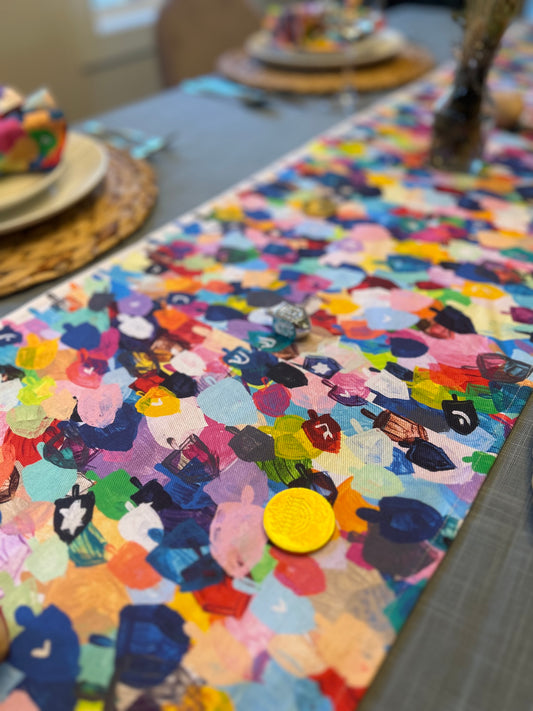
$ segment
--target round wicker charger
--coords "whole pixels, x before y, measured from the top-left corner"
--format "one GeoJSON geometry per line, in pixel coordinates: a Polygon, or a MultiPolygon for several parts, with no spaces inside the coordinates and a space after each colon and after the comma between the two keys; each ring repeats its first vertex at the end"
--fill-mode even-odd
{"type": "Polygon", "coordinates": [[[393,89],[419,77],[434,67],[434,60],[429,51],[415,44],[406,43],[405,47],[393,58],[379,63],[347,70],[318,70],[314,69],[300,70],[269,65],[253,58],[243,49],[230,50],[221,55],[217,63],[217,70],[231,80],[259,89],[304,94],[326,94],[340,92],[348,82],[359,92],[367,92],[393,89]]]}
{"type": "Polygon", "coordinates": [[[109,156],[109,167],[103,182],[86,197],[65,211],[37,225],[0,236],[0,296],[11,294],[39,283],[55,279],[68,274],[87,264],[129,236],[142,225],[150,213],[157,199],[157,185],[154,171],[146,161],[132,159],[127,152],[108,146],[109,156]]]}

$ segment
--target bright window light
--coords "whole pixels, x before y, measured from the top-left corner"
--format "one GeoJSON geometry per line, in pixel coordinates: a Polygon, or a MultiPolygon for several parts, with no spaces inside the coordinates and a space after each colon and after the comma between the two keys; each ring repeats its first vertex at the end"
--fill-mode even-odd
{"type": "Polygon", "coordinates": [[[90,0],[90,3],[93,9],[97,11],[103,11],[123,7],[128,5],[132,5],[136,4],[136,0],[90,0]]]}
{"type": "Polygon", "coordinates": [[[108,35],[135,30],[141,27],[154,24],[163,0],[89,0],[89,4],[94,15],[94,27],[97,35],[108,35]]]}

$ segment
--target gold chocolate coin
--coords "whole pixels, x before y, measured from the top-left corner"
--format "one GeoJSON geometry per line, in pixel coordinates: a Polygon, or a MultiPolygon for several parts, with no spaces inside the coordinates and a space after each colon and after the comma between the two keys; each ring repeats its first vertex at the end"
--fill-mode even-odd
{"type": "Polygon", "coordinates": [[[324,497],[315,491],[305,488],[289,488],[276,494],[266,505],[263,520],[264,529],[271,542],[279,548],[292,553],[308,553],[323,547],[331,538],[335,529],[335,515],[332,507],[324,497]]]}

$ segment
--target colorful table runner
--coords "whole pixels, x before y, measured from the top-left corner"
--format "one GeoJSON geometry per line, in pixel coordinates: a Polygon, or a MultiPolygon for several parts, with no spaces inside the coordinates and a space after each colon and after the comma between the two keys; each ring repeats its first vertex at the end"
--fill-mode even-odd
{"type": "MultiPolygon", "coordinates": [[[[0,330],[0,513],[1,622],[12,637],[9,657],[0,667],[0,698],[2,711],[169,711],[178,709],[216,711],[351,711],[361,699],[425,585],[444,556],[531,391],[533,364],[533,256],[532,251],[533,145],[529,136],[498,132],[492,141],[490,166],[480,178],[432,172],[425,165],[433,104],[446,80],[446,71],[352,120],[196,213],[170,224],[141,244],[5,319],[0,330]],[[292,555],[269,544],[262,525],[263,509],[273,494],[294,485],[319,491],[332,504],[338,524],[332,541],[313,555],[292,555]],[[274,333],[270,309],[283,300],[305,305],[312,321],[312,334],[298,343],[274,333]]],[[[501,58],[497,81],[532,92],[533,34],[522,26],[501,58]]]]}

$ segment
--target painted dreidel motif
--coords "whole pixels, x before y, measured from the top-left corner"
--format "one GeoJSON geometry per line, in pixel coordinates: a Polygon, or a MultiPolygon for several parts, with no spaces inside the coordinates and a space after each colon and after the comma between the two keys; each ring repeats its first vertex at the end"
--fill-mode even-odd
{"type": "Polygon", "coordinates": [[[178,372],[174,372],[166,376],[163,385],[166,390],[174,394],[177,398],[184,399],[191,397],[195,397],[198,393],[198,386],[194,378],[184,373],[178,372]]]}
{"type": "MultiPolygon", "coordinates": [[[[183,592],[191,592],[221,582],[224,577],[224,571],[210,553],[208,533],[192,517],[180,522],[170,531],[164,531],[160,529],[151,529],[148,533],[156,545],[147,555],[146,560],[160,575],[178,584],[183,592]]],[[[211,500],[206,493],[206,499],[211,500]]]]}
{"type": "Polygon", "coordinates": [[[43,449],[43,458],[60,468],[84,470],[91,456],[91,451],[83,441],[76,428],[72,423],[67,423],[58,428],[54,428],[50,427],[47,432],[53,432],[53,436],[45,442],[43,449]]]}
{"type": "MultiPolygon", "coordinates": [[[[174,475],[179,476],[185,480],[189,480],[186,469],[188,465],[195,462],[202,466],[205,473],[204,477],[206,481],[211,479],[217,476],[219,472],[218,462],[210,450],[197,435],[191,434],[163,461],[163,465],[174,475]]],[[[193,480],[198,480],[194,476],[193,480]]],[[[174,439],[171,443],[175,443],[174,439]]]]}
{"type": "MultiPolygon", "coordinates": [[[[525,307],[517,306],[512,306],[510,309],[510,313],[511,317],[515,322],[524,324],[533,325],[533,310],[529,308],[525,307]]],[[[526,333],[525,331],[520,333],[526,333]]]]}
{"type": "Polygon", "coordinates": [[[138,508],[144,504],[152,507],[154,511],[159,511],[171,507],[173,502],[171,497],[164,489],[160,482],[155,479],[151,479],[143,485],[137,477],[130,477],[131,483],[139,489],[129,497],[138,508]]]}
{"type": "Polygon", "coordinates": [[[429,319],[425,318],[419,321],[416,325],[418,329],[424,332],[428,335],[434,338],[443,340],[453,338],[453,332],[449,329],[437,322],[436,322],[434,318],[429,319]]]}
{"type": "Polygon", "coordinates": [[[219,504],[217,510],[210,527],[209,535],[211,555],[224,571],[228,575],[235,578],[245,577],[254,566],[262,559],[267,538],[263,526],[263,507],[258,505],[254,504],[254,489],[247,484],[243,489],[240,502],[230,501],[219,504]]]}
{"type": "Polygon", "coordinates": [[[284,414],[291,401],[290,391],[283,385],[279,383],[275,383],[268,385],[268,379],[264,377],[263,383],[267,386],[254,392],[252,397],[257,408],[263,414],[274,417],[278,417],[284,414]]]}
{"type": "Polygon", "coordinates": [[[302,387],[308,384],[308,379],[304,372],[298,368],[284,361],[280,361],[268,369],[267,375],[270,379],[277,383],[281,384],[290,389],[298,387],[302,387]]]}
{"type": "Polygon", "coordinates": [[[528,378],[533,370],[531,366],[526,363],[512,359],[502,354],[494,353],[479,354],[476,361],[477,366],[482,376],[488,380],[505,383],[518,383],[528,378]]]}
{"type": "Polygon", "coordinates": [[[270,367],[274,366],[277,362],[277,358],[272,354],[266,351],[255,349],[249,350],[239,345],[238,347],[230,351],[225,349],[226,355],[221,359],[227,364],[233,368],[240,370],[243,378],[247,383],[258,386],[262,384],[270,367]]]}
{"type": "Polygon", "coordinates": [[[254,427],[247,425],[241,430],[235,427],[226,427],[226,430],[235,436],[228,443],[238,458],[246,462],[271,461],[275,456],[275,450],[274,439],[269,435],[254,427]]]}
{"type": "Polygon", "coordinates": [[[494,454],[478,451],[474,451],[471,456],[463,457],[463,462],[471,464],[473,471],[479,474],[484,475],[488,474],[496,458],[494,454]]]}
{"type": "Polygon", "coordinates": [[[517,270],[499,262],[491,260],[484,260],[480,266],[485,270],[494,273],[497,277],[501,285],[502,284],[520,284],[522,280],[520,273],[517,270]]]}
{"type": "Polygon", "coordinates": [[[245,367],[251,363],[251,359],[252,353],[241,345],[232,350],[224,349],[225,354],[222,358],[223,361],[229,365],[240,368],[245,367]]]}
{"type": "Polygon", "coordinates": [[[319,471],[315,471],[306,467],[301,462],[295,463],[295,468],[299,474],[298,478],[293,480],[288,483],[288,488],[296,488],[300,487],[310,489],[322,495],[333,507],[338,495],[337,487],[327,472],[319,471]]]}
{"type": "Polygon", "coordinates": [[[313,410],[308,410],[309,419],[302,424],[302,429],[313,446],[320,450],[332,453],[336,453],[340,450],[341,440],[341,427],[329,414],[319,415],[313,410]]]}
{"type": "Polygon", "coordinates": [[[333,400],[349,407],[360,407],[366,403],[366,397],[371,393],[360,376],[352,374],[347,374],[343,378],[342,374],[337,377],[335,382],[328,379],[323,379],[322,383],[331,388],[327,395],[333,400]]]}
{"type": "Polygon", "coordinates": [[[297,415],[285,415],[276,419],[273,426],[260,426],[261,431],[272,436],[274,443],[275,456],[284,460],[298,461],[304,459],[311,459],[321,454],[322,450],[314,446],[302,427],[306,421],[301,417],[297,415]]]}
{"type": "Polygon", "coordinates": [[[75,485],[72,489],[72,495],[55,500],[55,508],[53,521],[54,525],[54,529],[61,540],[69,544],[83,531],[92,519],[95,503],[95,495],[90,489],[87,493],[81,494],[79,485],[75,485]]]}
{"type": "Polygon", "coordinates": [[[451,429],[462,435],[469,435],[476,429],[479,423],[478,416],[474,404],[471,400],[459,401],[456,395],[452,395],[453,400],[442,400],[442,408],[447,422],[451,429]]]}
{"type": "Polygon", "coordinates": [[[379,510],[363,507],[356,511],[357,516],[368,522],[379,524],[380,534],[387,539],[399,543],[416,543],[433,538],[443,525],[444,520],[441,514],[431,506],[419,500],[403,497],[383,497],[379,502],[379,510]]]}
{"type": "Polygon", "coordinates": [[[304,201],[303,208],[303,212],[308,216],[320,218],[326,218],[326,219],[335,215],[337,211],[337,204],[327,195],[318,195],[304,201]]]}
{"type": "Polygon", "coordinates": [[[203,491],[205,484],[219,475],[219,467],[217,459],[196,435],[191,435],[173,452],[166,457],[160,465],[156,465],[156,469],[169,476],[169,480],[164,486],[165,492],[169,494],[174,502],[187,509],[199,509],[210,504],[210,499],[203,491]]]}
{"type": "Polygon", "coordinates": [[[292,340],[303,338],[309,334],[311,330],[311,326],[308,315],[302,306],[284,301],[269,310],[273,318],[272,328],[275,332],[292,340]]]}
{"type": "Polygon", "coordinates": [[[76,705],[75,685],[79,670],[80,643],[68,616],[54,605],[50,605],[37,614],[27,606],[21,605],[15,612],[16,621],[23,629],[11,642],[9,657],[9,665],[23,674],[20,688],[25,689],[36,703],[30,707],[51,711],[67,711],[76,705]]]}
{"type": "Polygon", "coordinates": [[[16,466],[14,466],[9,474],[2,472],[0,467],[0,504],[10,501],[17,491],[20,481],[20,474],[16,466]]]}
{"type": "Polygon", "coordinates": [[[428,437],[426,429],[421,425],[411,420],[394,414],[390,410],[385,410],[377,415],[364,408],[360,412],[373,421],[373,427],[381,430],[393,441],[398,443],[403,446],[411,445],[418,440],[427,441],[428,437]]]}
{"type": "Polygon", "coordinates": [[[257,421],[257,411],[252,398],[247,389],[241,382],[232,378],[224,378],[207,387],[197,396],[197,404],[205,416],[219,423],[230,426],[237,426],[247,424],[254,425],[257,421]]]}
{"type": "Polygon", "coordinates": [[[468,316],[452,306],[448,305],[441,310],[431,309],[436,312],[433,321],[444,329],[459,334],[472,334],[476,332],[471,320],[468,316]]]}
{"type": "Polygon", "coordinates": [[[120,622],[116,645],[116,674],[119,681],[137,689],[150,687],[162,683],[178,666],[189,645],[189,640],[183,629],[183,619],[173,610],[163,605],[131,605],[123,608],[120,614],[120,622]]]}
{"type": "Polygon", "coordinates": [[[311,355],[304,358],[303,368],[316,375],[328,379],[341,370],[341,365],[333,358],[325,356],[321,356],[311,355]]]}
{"type": "Polygon", "coordinates": [[[443,449],[426,440],[418,438],[412,443],[406,453],[406,458],[414,464],[431,472],[452,470],[456,468],[455,464],[450,459],[443,449]]]}

